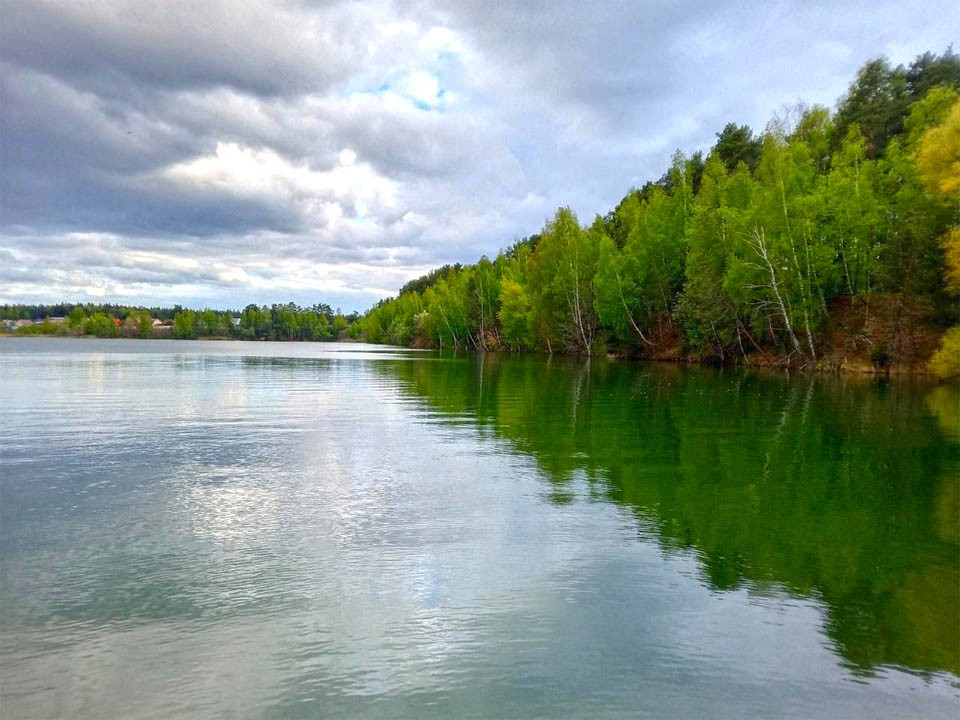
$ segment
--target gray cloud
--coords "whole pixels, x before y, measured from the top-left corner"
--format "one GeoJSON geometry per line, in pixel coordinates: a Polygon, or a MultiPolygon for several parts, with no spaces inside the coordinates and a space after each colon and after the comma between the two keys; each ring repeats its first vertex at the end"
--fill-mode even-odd
{"type": "Polygon", "coordinates": [[[353,14],[336,2],[325,3],[322,12],[306,13],[296,2],[248,3],[214,1],[201,3],[108,2],[70,3],[15,0],[4,5],[0,36],[5,56],[15,63],[63,78],[99,94],[126,94],[152,88],[196,88],[234,87],[249,93],[271,96],[327,89],[362,61],[367,53],[363,37],[364,14],[353,14]]]}
{"type": "Polygon", "coordinates": [[[881,53],[905,63],[924,50],[943,51],[960,20],[954,3],[929,1],[923,11],[898,3],[831,2],[717,3],[703,2],[574,3],[404,0],[364,2],[52,3],[10,1],[0,11],[0,301],[105,297],[127,302],[201,302],[215,305],[321,299],[359,310],[435,264],[472,261],[538,229],[558,205],[570,204],[584,220],[613,206],[628,188],[661,175],[674,149],[707,149],[728,120],[761,127],[782,105],[800,100],[832,104],[865,60],[881,53]]]}

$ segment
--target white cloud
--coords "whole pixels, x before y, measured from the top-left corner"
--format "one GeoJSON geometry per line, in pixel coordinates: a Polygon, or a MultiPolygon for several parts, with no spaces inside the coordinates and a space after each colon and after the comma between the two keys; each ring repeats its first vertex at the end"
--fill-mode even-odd
{"type": "Polygon", "coordinates": [[[309,4],[285,2],[158,3],[36,3],[6,2],[0,27],[0,162],[0,301],[122,295],[128,301],[198,302],[223,305],[311,298],[361,310],[408,279],[444,262],[471,262],[537,230],[558,205],[571,205],[585,221],[612,208],[629,187],[660,176],[675,148],[706,149],[729,120],[761,128],[778,108],[799,99],[832,105],[866,59],[887,52],[894,62],[908,62],[924,50],[943,51],[960,25],[960,5],[934,0],[921,12],[903,3],[854,1],[717,4],[698,0],[608,4],[406,0],[309,4]]]}
{"type": "Polygon", "coordinates": [[[368,163],[357,162],[357,154],[348,147],[340,151],[338,165],[326,171],[313,170],[305,163],[295,163],[266,148],[255,149],[228,142],[218,142],[214,153],[176,164],[162,171],[162,177],[176,184],[212,188],[243,196],[257,196],[288,203],[320,226],[334,227],[342,223],[362,224],[371,208],[393,209],[397,207],[397,195],[395,182],[377,174],[368,163]]]}

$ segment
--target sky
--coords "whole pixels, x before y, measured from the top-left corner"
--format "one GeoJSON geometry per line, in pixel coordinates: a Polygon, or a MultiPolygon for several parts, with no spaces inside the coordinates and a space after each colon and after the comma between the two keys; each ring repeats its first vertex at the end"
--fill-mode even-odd
{"type": "Polygon", "coordinates": [[[585,224],[612,209],[629,189],[662,176],[674,151],[709,150],[726,122],[746,123],[759,132],[772,117],[801,101],[834,107],[864,61],[881,55],[905,65],[927,50],[940,54],[959,38],[960,2],[932,0],[913,2],[638,0],[634,2],[363,1],[5,0],[0,5],[0,303],[87,302],[227,308],[292,301],[361,311],[442,263],[473,262],[539,230],[559,206],[570,206],[585,224]]]}

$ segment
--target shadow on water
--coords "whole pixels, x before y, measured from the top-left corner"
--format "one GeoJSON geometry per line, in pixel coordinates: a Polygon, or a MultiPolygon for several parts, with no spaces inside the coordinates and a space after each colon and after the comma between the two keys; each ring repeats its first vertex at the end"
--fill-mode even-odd
{"type": "Polygon", "coordinates": [[[629,509],[638,521],[638,532],[652,534],[666,551],[693,550],[699,558],[704,582],[717,591],[771,585],[824,603],[828,638],[853,672],[868,675],[885,665],[922,673],[944,671],[960,675],[960,522],[960,399],[955,388],[831,378],[784,378],[690,368],[487,355],[376,365],[434,412],[459,418],[469,417],[536,461],[551,481],[550,500],[561,504],[576,499],[574,477],[587,477],[592,494],[629,509]]]}

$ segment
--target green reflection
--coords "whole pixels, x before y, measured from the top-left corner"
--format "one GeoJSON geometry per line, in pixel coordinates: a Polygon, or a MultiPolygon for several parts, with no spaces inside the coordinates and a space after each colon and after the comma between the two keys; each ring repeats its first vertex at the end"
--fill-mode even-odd
{"type": "Polygon", "coordinates": [[[786,378],[673,367],[488,355],[384,364],[413,393],[444,414],[470,418],[533,457],[552,479],[551,500],[570,502],[574,473],[584,473],[595,493],[632,510],[642,528],[653,531],[665,548],[692,548],[700,555],[705,580],[717,591],[773,583],[799,595],[818,597],[827,609],[826,633],[853,671],[868,673],[878,666],[895,665],[919,672],[946,671],[960,675],[960,479],[960,437],[957,414],[960,398],[954,388],[822,378],[786,378]]]}

